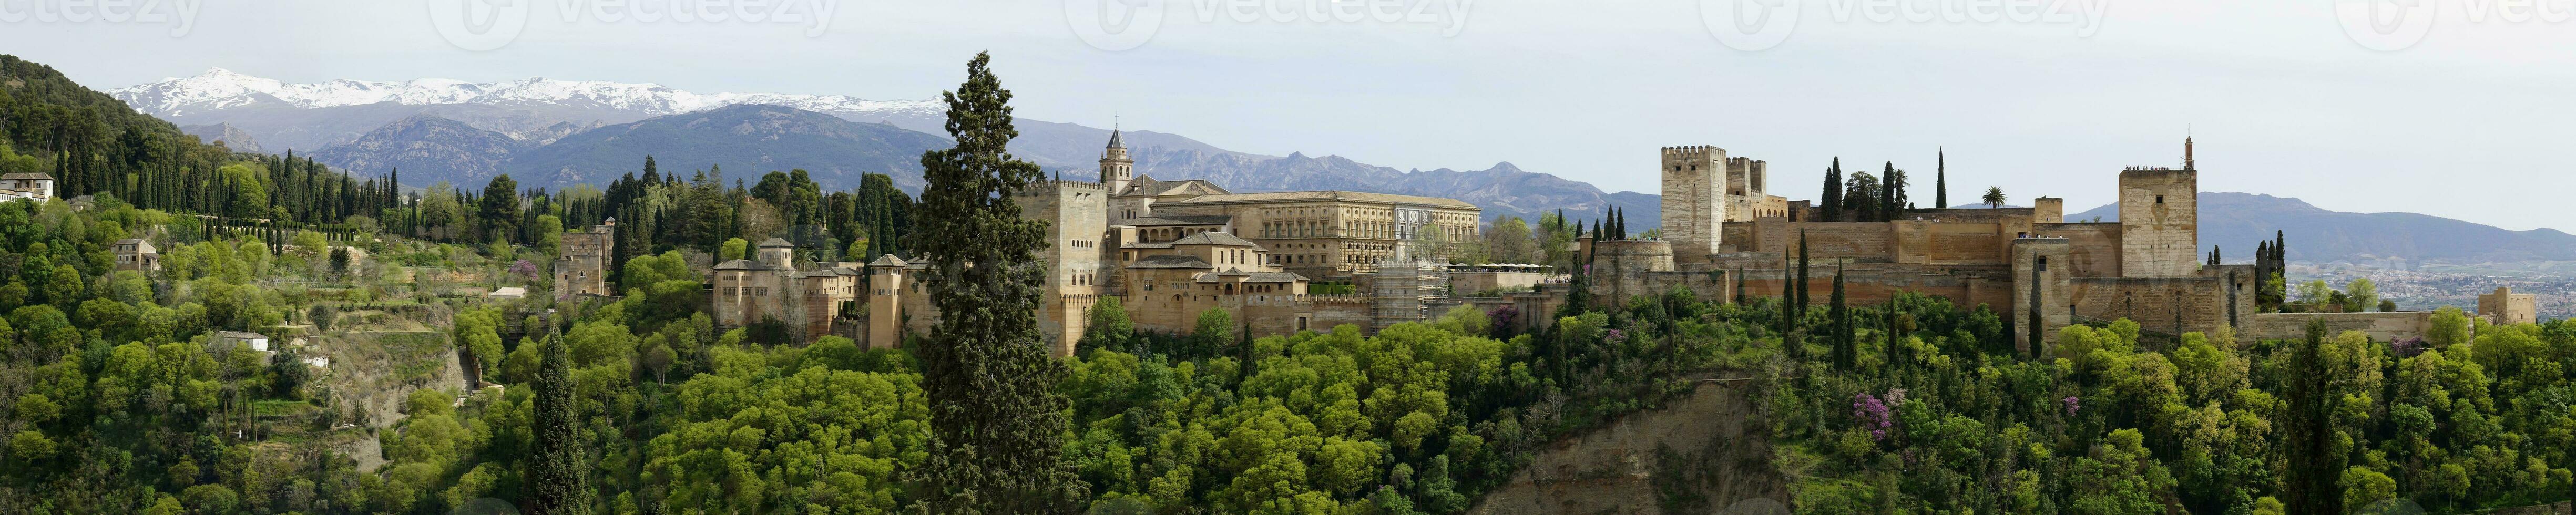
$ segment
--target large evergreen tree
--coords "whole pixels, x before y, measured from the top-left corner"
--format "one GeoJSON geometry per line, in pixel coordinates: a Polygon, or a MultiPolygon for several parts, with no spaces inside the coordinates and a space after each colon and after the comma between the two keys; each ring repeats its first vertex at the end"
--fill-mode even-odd
{"type": "Polygon", "coordinates": [[[2324,354],[2327,327],[2322,319],[2312,319],[2306,328],[2306,336],[2291,353],[2284,424],[2284,455],[2290,458],[2283,484],[2283,499],[2290,513],[2341,513],[2341,490],[2338,485],[2346,460],[2335,441],[2334,410],[2340,396],[2333,386],[2328,359],[2324,354]]]}
{"type": "Polygon", "coordinates": [[[545,337],[542,346],[542,363],[534,382],[532,451],[527,457],[526,509],[530,515],[577,515],[590,513],[594,491],[588,483],[589,461],[585,459],[587,444],[581,440],[578,426],[580,421],[571,373],[570,356],[562,337],[545,337]]]}
{"type": "Polygon", "coordinates": [[[1936,202],[1935,209],[1946,209],[1950,207],[1946,193],[1946,148],[1939,151],[1936,167],[1936,202]]]}
{"type": "Polygon", "coordinates": [[[1810,305],[1809,286],[1809,276],[1810,262],[1808,236],[1804,229],[1800,233],[1797,264],[1795,296],[1792,308],[1800,317],[1804,314],[1810,305]]]}
{"type": "Polygon", "coordinates": [[[473,243],[486,243],[496,240],[513,238],[517,233],[518,199],[516,182],[504,173],[490,180],[483,191],[477,216],[485,224],[484,239],[473,243]]]}
{"type": "Polygon", "coordinates": [[[1821,202],[1822,216],[1824,221],[1840,221],[1843,208],[1843,178],[1838,156],[1827,169],[1824,181],[1821,202]]]}
{"type": "Polygon", "coordinates": [[[1839,266],[1834,276],[1829,301],[1829,315],[1832,325],[1830,329],[1833,348],[1833,364],[1837,370],[1848,372],[1855,367],[1856,355],[1855,341],[1849,308],[1847,304],[1845,281],[1842,270],[1839,266]]]}
{"type": "Polygon", "coordinates": [[[910,476],[918,490],[916,511],[956,515],[1072,513],[1079,509],[1088,488],[1060,461],[1068,401],[1055,387],[1067,368],[1049,356],[1037,320],[1045,271],[1035,257],[1048,244],[1045,221],[1022,218],[1011,192],[1042,178],[1040,166],[1011,156],[1005,146],[1018,134],[1012,123],[1011,94],[988,69],[989,55],[979,53],[968,65],[967,78],[956,91],[942,94],[949,107],[945,128],[957,144],[951,149],[926,152],[922,159],[926,183],[922,196],[920,233],[943,236],[919,238],[912,245],[930,259],[923,281],[942,316],[918,351],[932,428],[930,457],[910,476]]]}

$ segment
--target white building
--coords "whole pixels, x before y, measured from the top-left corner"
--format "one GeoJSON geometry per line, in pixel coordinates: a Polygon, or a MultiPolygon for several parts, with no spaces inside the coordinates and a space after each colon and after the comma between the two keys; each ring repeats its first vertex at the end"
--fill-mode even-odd
{"type": "Polygon", "coordinates": [[[26,199],[42,202],[54,198],[56,179],[45,173],[23,173],[0,174],[0,201],[26,199]]]}

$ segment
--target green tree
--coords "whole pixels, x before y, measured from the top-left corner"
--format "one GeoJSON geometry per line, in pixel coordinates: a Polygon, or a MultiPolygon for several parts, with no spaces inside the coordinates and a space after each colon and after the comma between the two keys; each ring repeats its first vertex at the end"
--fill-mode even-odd
{"type": "Polygon", "coordinates": [[[1217,355],[1226,342],[1232,338],[1235,325],[1229,313],[1221,308],[1209,308],[1198,315],[1189,338],[1190,345],[1186,355],[1190,357],[1210,356],[1217,355]]]}
{"type": "Polygon", "coordinates": [[[1107,295],[1100,297],[1089,313],[1084,335],[1078,346],[1088,349],[1126,349],[1129,339],[1134,336],[1135,330],[1133,320],[1117,296],[1107,295]]]}
{"type": "Polygon", "coordinates": [[[2290,457],[2283,486],[2283,500],[2291,513],[2342,513],[2342,491],[2337,485],[2344,471],[2345,458],[2337,447],[2333,407],[2341,396],[2334,391],[2325,322],[2318,318],[2307,325],[2305,338],[2290,353],[2284,427],[2284,453],[2290,457]]]}
{"type": "Polygon", "coordinates": [[[477,218],[486,226],[481,241],[523,241],[518,234],[518,220],[520,205],[516,182],[505,173],[490,179],[479,200],[477,218]]]}
{"type": "Polygon", "coordinates": [[[1009,94],[987,68],[990,56],[979,53],[968,65],[968,78],[956,91],[942,93],[948,107],[947,129],[956,146],[923,154],[925,181],[918,224],[922,237],[910,243],[931,261],[923,280],[942,316],[918,351],[931,424],[931,457],[909,477],[923,489],[916,510],[945,514],[1070,513],[1079,508],[1088,488],[1060,458],[1068,401],[1054,386],[1066,369],[1050,357],[1036,323],[1045,271],[1033,259],[1047,245],[1045,221],[1023,219],[1011,192],[1042,178],[1038,165],[1012,158],[1006,147],[1014,136],[1009,94]]]}
{"type": "Polygon", "coordinates": [[[742,259],[747,259],[749,242],[741,238],[732,238],[724,241],[719,250],[717,258],[720,261],[728,261],[742,259]]]}
{"type": "Polygon", "coordinates": [[[2004,191],[1998,186],[1992,186],[1982,195],[1981,201],[1988,204],[1990,208],[2000,208],[2008,199],[2004,191]]]}
{"type": "Polygon", "coordinates": [[[580,437],[578,406],[574,391],[571,356],[561,338],[547,337],[543,343],[543,359],[534,385],[535,389],[532,450],[524,459],[528,478],[524,506],[531,515],[585,515],[591,512],[594,490],[590,488],[588,472],[592,463],[586,459],[588,444],[580,437]]]}
{"type": "Polygon", "coordinates": [[[2358,277],[2348,282],[2344,290],[2346,297],[2344,311],[2356,313],[2369,311],[2381,302],[2374,282],[2365,277],[2358,277]]]}
{"type": "Polygon", "coordinates": [[[1490,261],[1504,263],[1532,263],[1539,260],[1539,242],[1535,240],[1529,224],[1519,217],[1499,214],[1480,235],[1483,242],[1482,247],[1490,261]]]}
{"type": "Polygon", "coordinates": [[[561,249],[563,240],[564,226],[560,218],[554,215],[549,214],[537,216],[533,232],[537,235],[539,252],[545,257],[550,258],[562,256],[561,249]]]}

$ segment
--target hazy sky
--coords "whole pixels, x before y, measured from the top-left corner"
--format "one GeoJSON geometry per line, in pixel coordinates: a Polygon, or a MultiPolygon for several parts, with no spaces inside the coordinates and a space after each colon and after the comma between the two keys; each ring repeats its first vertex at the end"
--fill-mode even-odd
{"type": "Polygon", "coordinates": [[[1437,0],[708,0],[494,0],[506,14],[478,34],[454,1],[293,1],[145,0],[161,17],[91,14],[87,1],[0,0],[0,51],[51,64],[94,88],[118,87],[220,67],[286,81],[545,78],[650,82],[696,91],[831,93],[883,99],[926,99],[960,81],[965,59],[988,48],[1023,117],[1105,126],[1120,114],[1128,127],[1179,133],[1228,149],[1269,154],[1335,154],[1389,167],[1481,169],[1502,161],[1619,190],[1657,192],[1656,146],[1713,145],[1771,163],[1773,193],[1813,199],[1829,158],[1869,171],[1892,159],[1928,190],[1936,147],[1948,147],[1954,204],[1999,184],[2017,201],[2038,195],[2066,197],[2071,212],[2112,201],[2117,170],[2126,165],[2177,165],[2186,128],[2198,137],[2202,189],[2295,196],[2332,210],[2422,212],[2516,229],[2576,227],[2568,151],[2576,145],[2576,0],[2413,0],[2427,11],[2384,10],[2389,31],[2348,31],[2335,0],[1741,0],[1797,10],[1796,22],[1748,26],[1728,21],[1740,0],[1637,1],[1437,0]],[[1113,35],[1095,20],[1104,7],[1160,11],[1113,35]]]}

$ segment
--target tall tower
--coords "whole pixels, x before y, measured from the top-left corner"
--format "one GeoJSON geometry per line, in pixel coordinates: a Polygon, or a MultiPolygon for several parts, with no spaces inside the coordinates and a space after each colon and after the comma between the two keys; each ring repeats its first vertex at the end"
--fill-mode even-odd
{"type": "Polygon", "coordinates": [[[2121,251],[2120,267],[2123,277],[2140,278],[2194,276],[2199,270],[2201,250],[2197,243],[2197,172],[2190,156],[2190,144],[2187,138],[2185,168],[2177,170],[2159,167],[2136,167],[2120,172],[2118,217],[2122,226],[2120,235],[2121,251]]]}
{"type": "Polygon", "coordinates": [[[1723,223],[1726,219],[1728,160],[1725,149],[1712,146],[1684,146],[1661,148],[1662,198],[1662,227],[1665,240],[1672,241],[1673,255],[1678,259],[1686,256],[1691,260],[1703,259],[1718,252],[1723,223]]]}
{"type": "Polygon", "coordinates": [[[868,265],[868,278],[869,296],[866,300],[868,307],[867,339],[864,343],[866,349],[896,348],[900,346],[902,326],[900,305],[904,282],[903,270],[907,263],[887,253],[868,265]]]}
{"type": "Polygon", "coordinates": [[[1133,178],[1132,162],[1127,148],[1123,146],[1121,130],[1114,125],[1112,134],[1100,163],[1101,181],[1109,186],[1109,194],[1114,195],[1124,193],[1133,178]]]}

